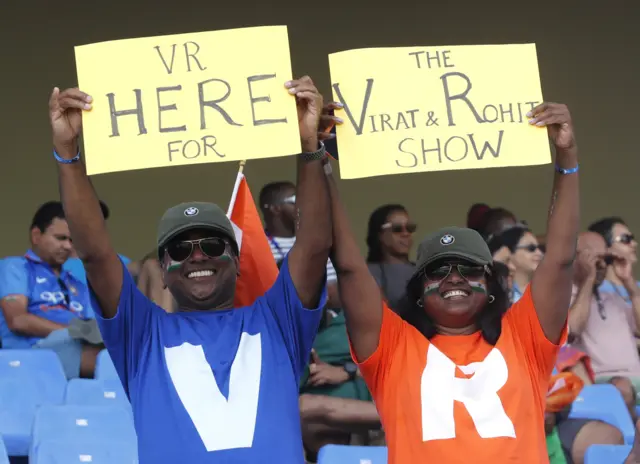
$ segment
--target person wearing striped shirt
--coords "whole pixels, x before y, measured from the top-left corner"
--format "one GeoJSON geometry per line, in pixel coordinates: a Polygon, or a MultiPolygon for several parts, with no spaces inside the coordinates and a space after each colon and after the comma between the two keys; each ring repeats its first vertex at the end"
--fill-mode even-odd
{"type": "MultiPolygon", "coordinates": [[[[262,212],[265,224],[265,232],[276,263],[281,262],[292,248],[295,242],[296,222],[296,186],[290,181],[277,181],[264,185],[259,194],[259,205],[262,212]]],[[[330,260],[327,263],[327,281],[336,281],[336,272],[330,260]]]]}

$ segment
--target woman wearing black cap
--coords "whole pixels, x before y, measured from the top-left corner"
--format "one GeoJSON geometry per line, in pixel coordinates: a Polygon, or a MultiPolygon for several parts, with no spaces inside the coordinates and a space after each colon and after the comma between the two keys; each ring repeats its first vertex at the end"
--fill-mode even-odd
{"type": "Polygon", "coordinates": [[[571,293],[572,268],[579,225],[578,157],[570,114],[565,105],[546,103],[532,109],[530,124],[547,128],[557,152],[553,191],[547,230],[548,245],[546,255],[521,299],[510,307],[506,291],[495,274],[491,253],[486,243],[476,231],[462,228],[445,228],[429,236],[420,244],[416,270],[407,287],[406,307],[402,317],[389,310],[383,303],[377,286],[359,252],[332,181],[334,234],[332,259],[338,271],[338,282],[353,353],[380,413],[389,449],[389,463],[426,462],[547,462],[544,427],[545,394],[558,347],[566,333],[566,322],[571,293]]]}

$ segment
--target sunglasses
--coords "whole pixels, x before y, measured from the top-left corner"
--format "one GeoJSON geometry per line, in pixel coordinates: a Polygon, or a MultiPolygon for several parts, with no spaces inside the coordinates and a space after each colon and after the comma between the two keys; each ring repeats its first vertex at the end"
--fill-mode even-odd
{"type": "Polygon", "coordinates": [[[210,258],[218,258],[224,254],[227,246],[227,244],[222,238],[215,237],[193,240],[187,240],[169,243],[165,249],[170,259],[177,262],[182,262],[188,259],[191,255],[195,245],[199,246],[201,252],[206,256],[210,258]]]}
{"type": "Polygon", "coordinates": [[[617,237],[616,237],[614,241],[617,242],[627,245],[631,244],[635,239],[635,238],[633,234],[627,233],[628,234],[623,234],[617,237]]]}
{"type": "Polygon", "coordinates": [[[488,268],[484,266],[461,264],[447,264],[436,268],[425,270],[425,275],[427,279],[434,281],[442,281],[450,275],[453,268],[455,267],[460,275],[466,280],[473,279],[478,279],[489,273],[488,268]]]}
{"type": "Polygon", "coordinates": [[[517,250],[524,250],[528,252],[533,253],[538,250],[539,250],[544,253],[544,249],[541,245],[531,244],[527,244],[529,245],[525,245],[516,247],[517,250]]]}
{"type": "Polygon", "coordinates": [[[413,223],[387,223],[382,226],[382,229],[390,229],[392,233],[401,233],[406,232],[412,234],[416,231],[417,225],[413,223]]]}

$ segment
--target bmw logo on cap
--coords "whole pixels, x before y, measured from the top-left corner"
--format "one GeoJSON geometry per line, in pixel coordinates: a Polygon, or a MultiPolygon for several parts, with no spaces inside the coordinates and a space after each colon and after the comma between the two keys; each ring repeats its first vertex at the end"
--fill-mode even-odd
{"type": "Polygon", "coordinates": [[[450,235],[451,234],[447,234],[443,236],[442,236],[440,240],[440,243],[445,246],[452,244],[455,240],[454,236],[450,235]]]}
{"type": "Polygon", "coordinates": [[[184,211],[184,215],[187,216],[194,216],[198,214],[199,212],[198,208],[194,207],[189,207],[184,211]]]}

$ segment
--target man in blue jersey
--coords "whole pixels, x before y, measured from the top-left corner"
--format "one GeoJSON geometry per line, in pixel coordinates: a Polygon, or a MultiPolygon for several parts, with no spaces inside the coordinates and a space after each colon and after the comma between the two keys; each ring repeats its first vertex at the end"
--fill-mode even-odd
{"type": "Polygon", "coordinates": [[[93,302],[103,337],[132,404],[138,440],[140,463],[303,463],[297,383],[309,357],[325,301],[325,272],[331,241],[331,218],[327,182],[323,167],[326,160],[323,146],[318,141],[317,132],[323,101],[310,78],[306,77],[284,84],[296,98],[303,154],[298,156],[298,231],[296,243],[286,258],[275,285],[251,307],[232,308],[238,267],[238,245],[231,225],[222,210],[213,204],[190,202],[170,208],[160,221],[157,244],[165,282],[178,303],[179,311],[169,315],[140,293],[111,245],[99,204],[78,150],[82,111],[91,109],[91,97],[76,89],[54,90],[50,100],[50,115],[62,200],[74,245],[84,264],[93,293],[93,302]]]}

